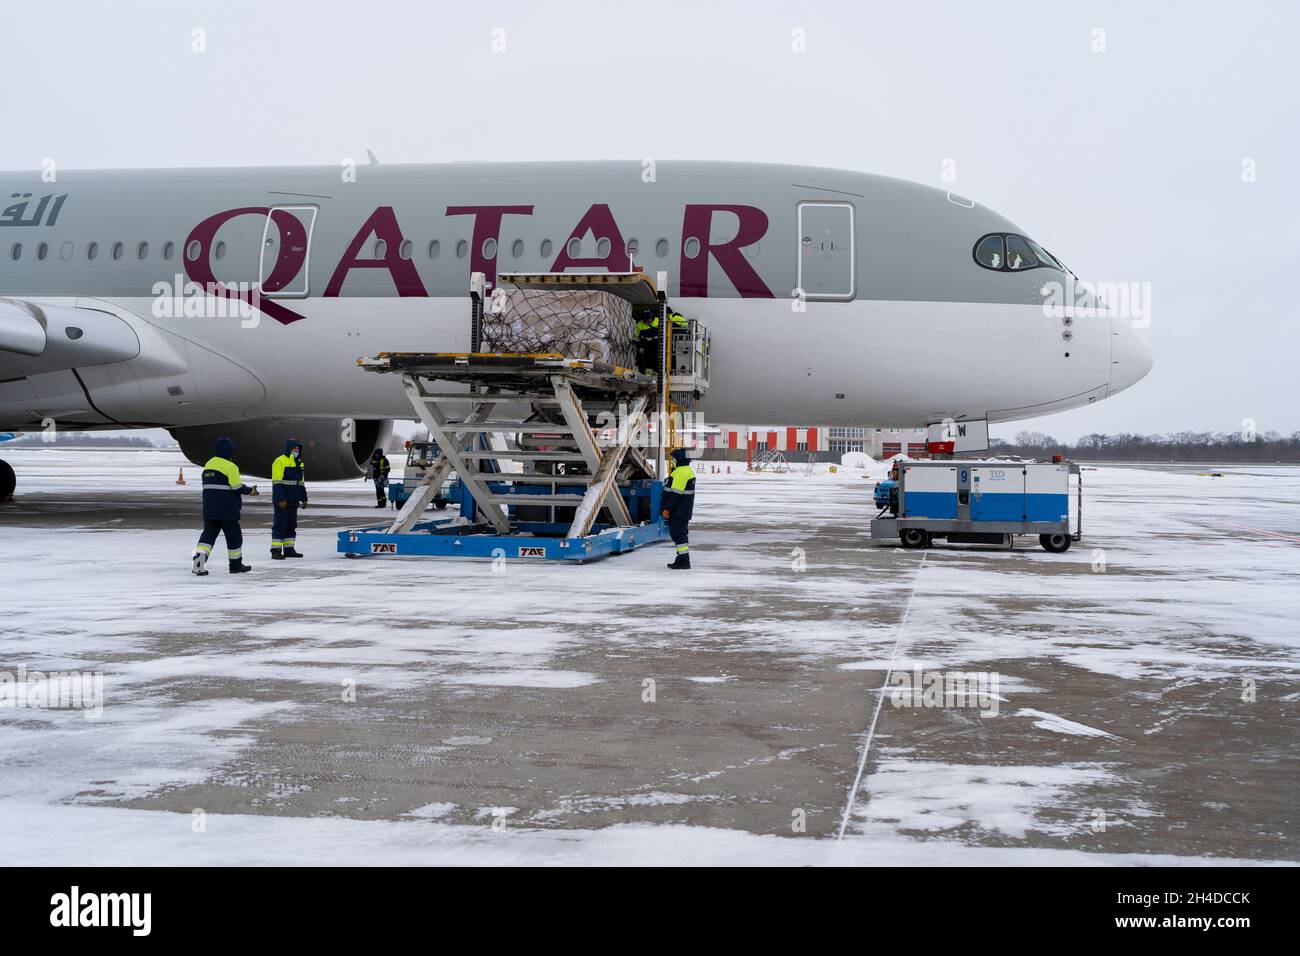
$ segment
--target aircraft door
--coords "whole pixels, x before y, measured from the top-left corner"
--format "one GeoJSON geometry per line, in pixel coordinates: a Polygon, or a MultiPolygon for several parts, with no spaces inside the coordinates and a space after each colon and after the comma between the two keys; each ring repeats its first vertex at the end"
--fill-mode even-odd
{"type": "Polygon", "coordinates": [[[852,299],[855,293],[854,233],[854,210],[852,204],[840,202],[803,202],[798,205],[798,285],[807,299],[852,299]]]}
{"type": "Polygon", "coordinates": [[[269,298],[306,298],[310,293],[310,277],[309,273],[311,242],[318,210],[317,206],[279,206],[271,208],[264,222],[259,273],[259,286],[263,295],[269,298]]]}

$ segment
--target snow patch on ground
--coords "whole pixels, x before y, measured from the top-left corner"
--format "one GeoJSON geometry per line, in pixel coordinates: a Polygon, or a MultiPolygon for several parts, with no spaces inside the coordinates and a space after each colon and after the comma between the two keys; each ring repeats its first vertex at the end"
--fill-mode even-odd
{"type": "Polygon", "coordinates": [[[934,833],[965,829],[1023,839],[1030,831],[1064,837],[1078,831],[1085,821],[1050,820],[1041,814],[1061,801],[1069,792],[1082,786],[1105,784],[1110,777],[1106,768],[1098,764],[1065,764],[1053,766],[970,766],[888,757],[882,760],[864,786],[871,799],[854,814],[860,822],[889,823],[899,831],[934,833]]]}
{"type": "Polygon", "coordinates": [[[1257,861],[1153,854],[1080,853],[1069,850],[967,846],[959,843],[916,840],[887,833],[869,838],[849,837],[842,841],[766,835],[707,827],[633,824],[589,830],[447,825],[428,820],[394,821],[208,814],[206,833],[193,833],[190,814],[84,807],[22,806],[0,803],[6,819],[22,818],[28,825],[0,829],[0,860],[7,865],[170,865],[197,866],[277,864],[284,865],[326,865],[345,858],[350,865],[606,866],[765,865],[808,866],[915,865],[1001,866],[1072,865],[1198,866],[1207,864],[1258,865],[1257,861]]]}
{"type": "Polygon", "coordinates": [[[1058,733],[1080,736],[1101,737],[1113,738],[1114,736],[1108,732],[1066,719],[1056,715],[1033,709],[1023,708],[1016,711],[1015,716],[1020,717],[1035,717],[1034,726],[1043,729],[1058,733]]]}

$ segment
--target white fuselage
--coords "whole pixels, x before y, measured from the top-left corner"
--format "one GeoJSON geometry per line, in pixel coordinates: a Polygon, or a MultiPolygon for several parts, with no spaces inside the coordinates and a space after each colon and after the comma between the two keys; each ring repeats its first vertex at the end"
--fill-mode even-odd
{"type": "MultiPolygon", "coordinates": [[[[493,273],[625,267],[624,245],[637,243],[636,263],[652,273],[666,271],[672,304],[708,327],[713,341],[712,386],[699,408],[707,421],[919,426],[944,420],[1021,419],[1096,401],[1142,377],[1150,363],[1132,331],[1102,315],[1062,322],[1044,314],[1042,286],[1065,275],[1042,267],[1015,274],[981,269],[970,252],[982,234],[1017,231],[997,214],[937,190],[861,174],[803,168],[661,163],[658,184],[643,184],[636,164],[382,168],[363,184],[328,186],[329,171],[258,171],[68,175],[58,188],[58,215],[11,206],[15,228],[0,231],[0,428],[28,429],[47,417],[71,426],[186,426],[285,417],[406,418],[411,411],[396,379],[362,372],[356,359],[386,351],[467,351],[470,347],[469,273],[486,263],[493,273]],[[277,263],[274,241],[301,241],[308,254],[288,269],[269,315],[185,318],[160,310],[158,290],[175,280],[265,281],[277,263]],[[115,316],[139,341],[138,353],[120,361],[77,359],[95,346],[104,316],[115,316]],[[293,208],[308,227],[306,239],[293,240],[275,218],[277,208],[293,208]],[[14,354],[39,319],[51,344],[43,354],[14,354]],[[87,335],[65,342],[58,330],[86,325],[87,335]],[[494,220],[476,210],[507,209],[494,220]]],[[[15,182],[2,186],[23,197],[46,188],[15,182]]]]}

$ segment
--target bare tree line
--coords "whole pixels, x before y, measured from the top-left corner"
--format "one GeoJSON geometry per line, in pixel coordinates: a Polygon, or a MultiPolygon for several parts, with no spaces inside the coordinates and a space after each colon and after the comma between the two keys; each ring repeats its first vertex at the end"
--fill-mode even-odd
{"type": "Polygon", "coordinates": [[[994,439],[990,443],[990,451],[1036,458],[1058,453],[1075,460],[1093,460],[1201,463],[1210,462],[1255,462],[1259,463],[1300,462],[1300,431],[1286,437],[1275,431],[1254,434],[1249,432],[1183,432],[1147,435],[1122,433],[1112,435],[1096,433],[1083,436],[1074,444],[1064,443],[1042,432],[1020,431],[1012,442],[994,439]]]}

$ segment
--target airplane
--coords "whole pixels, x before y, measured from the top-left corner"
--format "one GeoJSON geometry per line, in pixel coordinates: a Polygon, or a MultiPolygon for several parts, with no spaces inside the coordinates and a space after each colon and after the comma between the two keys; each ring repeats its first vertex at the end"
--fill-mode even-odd
{"type": "MultiPolygon", "coordinates": [[[[355,361],[382,351],[469,351],[469,276],[482,271],[491,287],[499,273],[668,271],[670,302],[712,332],[712,385],[698,411],[714,422],[918,426],[1022,419],[1091,404],[1132,386],[1149,371],[1153,358],[1131,324],[1100,309],[1055,319],[1043,308],[1052,286],[1075,278],[1060,261],[1004,216],[952,192],[880,175],[816,167],[752,163],[647,160],[366,166],[0,173],[0,429],[166,427],[192,462],[203,462],[217,436],[235,439],[244,471],[264,478],[287,433],[302,437],[310,447],[315,480],[360,476],[370,455],[412,411],[395,377],[367,374],[355,361]]],[[[14,491],[14,471],[0,462],[0,499],[14,491]]]]}

